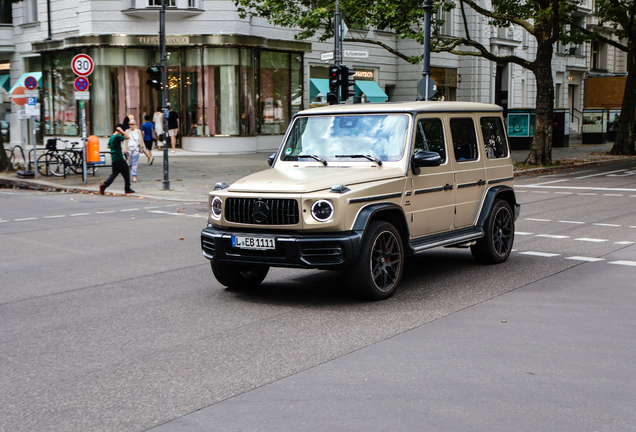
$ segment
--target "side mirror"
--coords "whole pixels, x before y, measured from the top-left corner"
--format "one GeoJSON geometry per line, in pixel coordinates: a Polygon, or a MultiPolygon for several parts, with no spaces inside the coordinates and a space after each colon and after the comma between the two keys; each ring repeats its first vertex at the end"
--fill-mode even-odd
{"type": "Polygon", "coordinates": [[[272,154],[268,156],[268,165],[271,167],[273,164],[276,158],[277,153],[272,153],[272,154]]]}
{"type": "Polygon", "coordinates": [[[413,155],[411,163],[415,167],[433,167],[441,165],[441,157],[438,153],[429,151],[421,151],[413,155]]]}

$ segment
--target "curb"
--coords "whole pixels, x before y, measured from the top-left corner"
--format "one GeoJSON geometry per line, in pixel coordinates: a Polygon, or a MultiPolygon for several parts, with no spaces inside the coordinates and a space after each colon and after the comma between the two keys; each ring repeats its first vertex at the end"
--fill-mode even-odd
{"type": "Polygon", "coordinates": [[[599,164],[632,159],[636,159],[636,156],[617,156],[611,158],[600,160],[591,160],[591,161],[568,164],[551,167],[540,167],[523,170],[515,170],[513,174],[516,178],[516,176],[521,176],[527,174],[546,172],[550,171],[573,168],[590,165],[599,164]]]}

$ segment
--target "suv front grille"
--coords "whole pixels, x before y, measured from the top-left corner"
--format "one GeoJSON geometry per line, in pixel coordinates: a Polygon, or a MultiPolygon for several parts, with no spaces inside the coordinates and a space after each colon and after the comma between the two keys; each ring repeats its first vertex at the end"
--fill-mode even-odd
{"type": "Polygon", "coordinates": [[[205,253],[209,255],[210,256],[214,256],[215,250],[215,239],[210,237],[202,236],[202,247],[205,253]]]}
{"type": "Polygon", "coordinates": [[[225,205],[225,217],[228,222],[247,224],[268,225],[294,225],[299,223],[299,215],[298,204],[295,199],[273,199],[251,198],[227,198],[225,205]]]}

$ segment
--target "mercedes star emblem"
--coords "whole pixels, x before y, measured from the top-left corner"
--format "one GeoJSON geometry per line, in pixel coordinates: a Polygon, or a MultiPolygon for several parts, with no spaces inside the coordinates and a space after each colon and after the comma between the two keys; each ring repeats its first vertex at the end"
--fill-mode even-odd
{"type": "Polygon", "coordinates": [[[259,199],[253,203],[251,210],[252,218],[258,223],[262,223],[266,222],[270,215],[270,209],[265,201],[259,199]]]}

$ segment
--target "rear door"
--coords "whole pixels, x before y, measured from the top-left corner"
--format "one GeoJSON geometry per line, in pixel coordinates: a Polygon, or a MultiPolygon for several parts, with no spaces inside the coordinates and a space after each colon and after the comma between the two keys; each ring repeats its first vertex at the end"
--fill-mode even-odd
{"type": "Polygon", "coordinates": [[[489,184],[500,183],[513,180],[513,169],[503,125],[502,118],[494,113],[492,114],[483,114],[479,120],[480,124],[480,130],[485,149],[486,174],[489,184]]]}
{"type": "Polygon", "coordinates": [[[442,160],[441,166],[415,168],[411,167],[410,174],[410,189],[406,192],[408,196],[405,202],[405,210],[410,223],[411,237],[418,237],[450,230],[454,221],[455,194],[453,186],[454,180],[451,164],[449,160],[442,117],[433,115],[424,115],[417,118],[415,124],[414,142],[410,156],[420,151],[430,151],[437,152],[442,160]]]}
{"type": "Polygon", "coordinates": [[[473,225],[476,220],[484,194],[487,180],[484,159],[479,145],[476,127],[475,115],[459,113],[455,115],[449,115],[448,120],[450,133],[452,142],[456,189],[455,196],[456,204],[455,227],[460,228],[473,225]]]}

